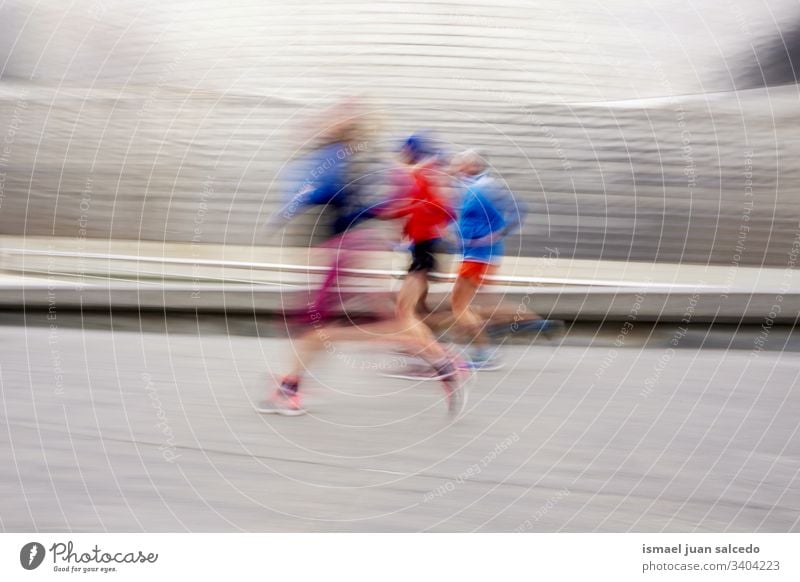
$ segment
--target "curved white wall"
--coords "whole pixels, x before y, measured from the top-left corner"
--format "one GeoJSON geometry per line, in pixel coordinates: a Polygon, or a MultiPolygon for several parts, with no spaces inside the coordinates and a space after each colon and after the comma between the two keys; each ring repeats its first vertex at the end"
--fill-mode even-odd
{"type": "Polygon", "coordinates": [[[798,228],[797,87],[731,91],[758,51],[795,23],[794,2],[697,1],[525,2],[301,2],[290,4],[221,1],[141,3],[93,0],[62,7],[11,1],[0,7],[0,58],[5,62],[0,79],[0,186],[0,229],[7,234],[78,236],[83,227],[89,236],[191,241],[202,213],[201,242],[261,243],[260,225],[273,206],[280,186],[273,180],[298,143],[293,136],[308,112],[345,94],[362,93],[382,112],[382,131],[367,145],[370,158],[386,160],[397,135],[419,128],[430,129],[453,147],[479,147],[490,154],[498,172],[531,202],[534,213],[519,247],[521,254],[543,255],[545,245],[568,257],[731,263],[784,265],[798,228]]]}

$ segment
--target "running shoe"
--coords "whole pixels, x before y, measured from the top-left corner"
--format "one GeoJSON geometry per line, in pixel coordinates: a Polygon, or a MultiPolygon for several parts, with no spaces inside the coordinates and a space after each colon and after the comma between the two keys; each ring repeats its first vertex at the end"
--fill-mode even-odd
{"type": "Polygon", "coordinates": [[[477,371],[494,371],[504,368],[504,363],[498,356],[491,354],[493,355],[482,356],[480,357],[466,358],[463,363],[464,368],[477,371]]]}
{"type": "MultiPolygon", "coordinates": [[[[565,327],[564,321],[560,320],[536,319],[534,320],[519,321],[516,325],[515,331],[530,332],[539,332],[548,335],[561,330],[565,327]]],[[[512,324],[512,330],[514,327],[512,324]]]]}
{"type": "Polygon", "coordinates": [[[407,366],[402,370],[382,373],[384,376],[419,381],[428,381],[432,380],[441,381],[445,396],[449,413],[456,416],[460,415],[466,404],[466,384],[461,377],[461,370],[465,369],[464,363],[457,359],[452,359],[438,367],[427,363],[415,364],[411,366],[407,366]]]}
{"type": "Polygon", "coordinates": [[[503,363],[497,354],[497,348],[479,347],[474,347],[468,350],[468,353],[462,353],[464,362],[463,368],[478,371],[489,371],[498,370],[503,367],[503,363]]]}
{"type": "Polygon", "coordinates": [[[308,412],[303,408],[299,393],[285,390],[279,387],[275,392],[272,397],[262,401],[255,405],[256,411],[263,414],[277,414],[287,416],[298,416],[308,412]]]}
{"type": "Polygon", "coordinates": [[[405,379],[415,381],[436,381],[443,380],[452,373],[438,371],[432,366],[426,362],[421,362],[417,363],[411,363],[397,368],[393,370],[388,370],[382,373],[383,376],[393,378],[405,379]]]}
{"type": "Polygon", "coordinates": [[[448,376],[442,380],[442,385],[444,390],[449,414],[456,417],[460,416],[465,409],[468,395],[467,390],[467,383],[461,377],[457,370],[455,373],[448,376]]]}
{"type": "Polygon", "coordinates": [[[531,320],[524,320],[512,323],[494,324],[487,326],[486,330],[489,336],[494,338],[521,333],[540,333],[546,337],[550,338],[554,335],[563,331],[565,327],[564,321],[559,320],[533,319],[531,320]]]}
{"type": "Polygon", "coordinates": [[[419,351],[414,351],[401,347],[397,347],[389,350],[389,355],[393,357],[400,357],[409,358],[422,359],[419,351]]]}

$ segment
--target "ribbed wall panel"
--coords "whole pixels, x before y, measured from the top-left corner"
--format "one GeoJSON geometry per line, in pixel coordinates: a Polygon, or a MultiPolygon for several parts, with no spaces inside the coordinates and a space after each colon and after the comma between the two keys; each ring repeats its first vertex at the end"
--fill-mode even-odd
{"type": "MultiPolygon", "coordinates": [[[[521,254],[587,258],[785,265],[800,221],[797,86],[732,91],[758,48],[774,40],[784,28],[795,25],[794,2],[711,1],[707,2],[510,2],[304,2],[286,5],[209,1],[148,5],[131,2],[80,2],[67,7],[12,1],[0,7],[0,56],[5,62],[0,82],[0,168],[3,173],[0,228],[4,234],[78,236],[84,226],[87,236],[201,242],[266,243],[263,224],[283,189],[279,176],[300,143],[296,133],[311,112],[345,94],[360,93],[380,112],[381,128],[366,145],[367,169],[388,163],[399,135],[420,128],[431,130],[450,148],[476,147],[488,153],[497,173],[531,203],[532,214],[521,239],[510,246],[521,254]],[[752,168],[752,199],[746,195],[745,171],[752,168]]],[[[302,228],[294,228],[284,243],[303,244],[302,228]]]]}

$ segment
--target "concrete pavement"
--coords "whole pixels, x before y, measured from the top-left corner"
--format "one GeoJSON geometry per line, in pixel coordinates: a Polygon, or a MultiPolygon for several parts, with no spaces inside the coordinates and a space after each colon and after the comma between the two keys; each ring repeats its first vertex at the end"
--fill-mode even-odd
{"type": "Polygon", "coordinates": [[[2,410],[7,430],[0,431],[0,524],[5,531],[690,531],[798,531],[800,516],[797,383],[800,366],[795,353],[685,348],[671,351],[668,344],[629,347],[560,345],[506,346],[506,370],[481,374],[472,383],[469,411],[455,424],[447,418],[436,386],[382,378],[380,368],[404,363],[362,344],[342,345],[317,366],[308,386],[309,417],[288,419],[259,416],[249,402],[263,395],[271,374],[281,372],[292,347],[288,340],[194,333],[185,326],[169,333],[77,329],[44,320],[29,326],[0,326],[2,410]]]}

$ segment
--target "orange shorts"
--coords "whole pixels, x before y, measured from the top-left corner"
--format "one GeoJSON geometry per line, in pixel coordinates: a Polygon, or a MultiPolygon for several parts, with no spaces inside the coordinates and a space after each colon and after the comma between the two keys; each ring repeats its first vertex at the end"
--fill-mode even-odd
{"type": "Polygon", "coordinates": [[[496,265],[489,263],[465,260],[461,264],[458,274],[459,277],[467,280],[477,287],[480,287],[485,281],[485,277],[488,275],[492,275],[497,269],[496,265]]]}

